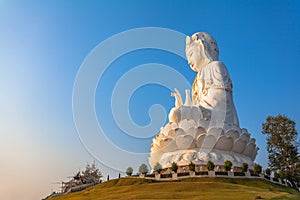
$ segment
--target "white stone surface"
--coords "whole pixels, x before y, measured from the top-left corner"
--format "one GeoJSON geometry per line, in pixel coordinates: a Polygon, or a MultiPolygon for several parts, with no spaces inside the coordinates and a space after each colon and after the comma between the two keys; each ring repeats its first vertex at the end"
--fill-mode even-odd
{"type": "Polygon", "coordinates": [[[193,70],[197,72],[192,89],[192,100],[190,97],[190,89],[185,90],[185,100],[184,105],[180,92],[176,89],[171,95],[175,97],[175,106],[171,110],[169,114],[169,123],[162,127],[151,145],[151,150],[149,162],[152,167],[158,162],[165,168],[170,167],[172,162],[177,162],[178,165],[188,165],[191,161],[196,164],[206,164],[209,159],[218,165],[223,165],[226,160],[230,160],[234,166],[241,166],[243,162],[248,163],[249,168],[253,167],[254,162],[258,149],[255,144],[255,139],[251,137],[246,128],[240,129],[238,119],[232,96],[232,83],[226,67],[222,62],[218,61],[219,50],[216,42],[208,33],[195,33],[192,37],[188,36],[186,42],[186,53],[189,64],[193,70]]]}

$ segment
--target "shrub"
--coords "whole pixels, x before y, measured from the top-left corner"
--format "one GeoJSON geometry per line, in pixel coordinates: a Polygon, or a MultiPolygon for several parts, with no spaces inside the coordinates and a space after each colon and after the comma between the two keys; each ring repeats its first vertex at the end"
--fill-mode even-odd
{"type": "Polygon", "coordinates": [[[172,167],[172,172],[173,170],[176,174],[177,173],[178,167],[177,163],[173,162],[172,165],[171,169],[172,167]]]}
{"type": "Polygon", "coordinates": [[[143,164],[140,165],[138,172],[142,174],[147,174],[149,170],[148,169],[147,165],[143,163],[143,164]]]}
{"type": "Polygon", "coordinates": [[[227,159],[224,163],[224,167],[227,172],[231,170],[232,166],[232,162],[228,160],[227,159]]]}
{"type": "Polygon", "coordinates": [[[159,173],[162,171],[162,167],[160,163],[157,162],[153,169],[155,171],[159,173]]]}
{"type": "Polygon", "coordinates": [[[277,180],[280,178],[279,173],[275,172],[274,175],[274,179],[277,180]]]}
{"type": "Polygon", "coordinates": [[[189,168],[190,171],[195,171],[195,164],[191,162],[190,161],[189,168]]]}
{"type": "Polygon", "coordinates": [[[268,167],[265,171],[265,174],[270,177],[271,173],[270,167],[269,169],[268,167]]]}
{"type": "Polygon", "coordinates": [[[259,164],[255,164],[254,167],[254,173],[256,174],[260,174],[262,172],[262,168],[259,164]]]}
{"type": "Polygon", "coordinates": [[[208,161],[207,164],[207,166],[206,166],[209,171],[213,171],[215,166],[213,162],[212,161],[208,161]]]}
{"type": "Polygon", "coordinates": [[[126,170],[126,174],[129,176],[131,176],[133,172],[133,168],[132,167],[128,167],[126,170]]]}
{"type": "Polygon", "coordinates": [[[248,170],[248,164],[247,163],[243,163],[242,166],[242,170],[243,172],[247,172],[248,170]]]}

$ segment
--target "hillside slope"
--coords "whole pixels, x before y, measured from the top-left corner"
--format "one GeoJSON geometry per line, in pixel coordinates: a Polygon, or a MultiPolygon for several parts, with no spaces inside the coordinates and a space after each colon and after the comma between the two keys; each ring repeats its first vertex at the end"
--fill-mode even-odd
{"type": "Polygon", "coordinates": [[[300,199],[300,193],[290,188],[277,185],[261,179],[241,179],[219,178],[188,178],[175,181],[158,181],[135,178],[123,178],[112,180],[87,189],[83,191],[52,198],[54,200],[89,200],[112,199],[199,199],[203,200],[208,199],[220,200],[227,199],[233,199],[252,200],[256,197],[259,196],[264,199],[300,199]]]}

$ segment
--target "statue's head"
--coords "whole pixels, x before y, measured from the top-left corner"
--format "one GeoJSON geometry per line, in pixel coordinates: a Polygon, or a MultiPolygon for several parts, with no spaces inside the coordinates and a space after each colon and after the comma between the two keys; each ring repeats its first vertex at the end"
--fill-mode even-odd
{"type": "Polygon", "coordinates": [[[215,40],[212,36],[207,33],[203,32],[198,32],[190,36],[192,37],[188,36],[186,38],[186,54],[188,61],[189,64],[193,70],[197,72],[201,70],[202,67],[213,61],[214,61],[218,60],[219,52],[219,50],[217,44],[215,40]]]}

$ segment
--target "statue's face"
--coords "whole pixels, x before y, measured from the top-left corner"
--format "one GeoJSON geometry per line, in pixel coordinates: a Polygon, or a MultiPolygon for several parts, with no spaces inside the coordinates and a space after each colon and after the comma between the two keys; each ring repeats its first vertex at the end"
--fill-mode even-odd
{"type": "Polygon", "coordinates": [[[197,42],[193,42],[189,44],[186,49],[186,55],[188,62],[189,66],[190,64],[191,69],[195,71],[195,72],[199,72],[200,70],[203,66],[201,66],[202,61],[204,58],[202,54],[204,52],[201,49],[201,45],[196,43],[197,42]]]}

